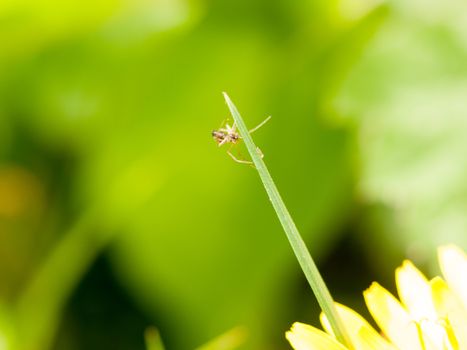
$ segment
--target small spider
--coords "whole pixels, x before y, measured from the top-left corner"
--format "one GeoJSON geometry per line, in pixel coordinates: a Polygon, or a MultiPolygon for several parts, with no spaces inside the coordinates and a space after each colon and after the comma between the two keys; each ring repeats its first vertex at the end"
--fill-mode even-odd
{"type": "MultiPolygon", "coordinates": [[[[236,130],[236,126],[235,123],[231,126],[227,123],[224,128],[217,129],[212,131],[212,136],[220,148],[223,144],[230,144],[231,146],[227,152],[231,158],[235,161],[239,163],[252,165],[254,162],[239,159],[234,156],[230,151],[231,147],[239,142],[242,137],[239,134],[236,130]]],[[[252,133],[257,130],[265,124],[271,117],[269,116],[262,122],[254,128],[248,131],[252,133]]],[[[257,150],[261,157],[263,157],[262,151],[258,148],[257,150]]]]}

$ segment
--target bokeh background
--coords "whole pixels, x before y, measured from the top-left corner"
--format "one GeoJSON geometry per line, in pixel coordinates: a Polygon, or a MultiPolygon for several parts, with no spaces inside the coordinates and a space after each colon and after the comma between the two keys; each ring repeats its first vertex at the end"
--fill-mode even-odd
{"type": "Polygon", "coordinates": [[[209,133],[229,116],[220,92],[227,91],[251,128],[270,114],[274,118],[254,135],[280,191],[316,259],[335,298],[366,314],[361,292],[375,279],[394,291],[393,269],[407,256],[427,273],[436,273],[436,246],[449,241],[467,247],[467,4],[460,0],[439,1],[317,0],[279,1],[263,0],[1,0],[0,5],[0,350],[144,349],[144,330],[150,325],[158,327],[168,349],[192,349],[233,327],[243,326],[249,334],[240,349],[288,349],[283,332],[296,320],[317,324],[319,312],[254,169],[231,161],[223,148],[217,148],[209,133]]]}

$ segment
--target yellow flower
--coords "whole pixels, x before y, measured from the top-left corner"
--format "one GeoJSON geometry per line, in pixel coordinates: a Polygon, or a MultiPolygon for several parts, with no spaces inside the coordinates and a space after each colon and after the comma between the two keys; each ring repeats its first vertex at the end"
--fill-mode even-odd
{"type": "MultiPolygon", "coordinates": [[[[370,312],[382,333],[378,332],[356,312],[342,305],[336,303],[336,308],[346,327],[355,350],[467,350],[467,255],[457,247],[451,245],[438,248],[438,255],[440,266],[445,280],[439,277],[429,280],[409,261],[405,261],[396,271],[396,282],[400,301],[377,283],[373,283],[364,293],[365,301],[370,312]]],[[[321,314],[321,322],[326,332],[297,321],[285,335],[295,350],[347,350],[348,348],[337,341],[325,316],[321,314]]]]}

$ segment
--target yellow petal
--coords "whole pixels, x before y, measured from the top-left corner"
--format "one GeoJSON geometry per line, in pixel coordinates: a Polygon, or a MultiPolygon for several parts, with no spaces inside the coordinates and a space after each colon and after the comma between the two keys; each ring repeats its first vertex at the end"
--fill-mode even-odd
{"type": "MultiPolygon", "coordinates": [[[[366,320],[353,310],[343,305],[336,303],[336,308],[350,337],[352,344],[356,350],[371,350],[375,349],[382,350],[395,350],[395,347],[385,340],[366,320]]],[[[332,335],[333,333],[329,323],[324,313],[322,313],[320,317],[322,325],[327,332],[332,335]]]]}
{"type": "Polygon", "coordinates": [[[301,323],[297,322],[293,324],[293,325],[290,331],[286,332],[286,337],[289,341],[295,350],[347,350],[347,348],[345,347],[332,337],[324,332],[314,327],[301,323]]]}
{"type": "Polygon", "coordinates": [[[375,321],[387,337],[401,350],[426,350],[421,346],[419,333],[415,322],[413,322],[409,314],[394,296],[375,282],[364,293],[364,297],[368,308],[375,321]]]}
{"type": "Polygon", "coordinates": [[[460,249],[453,245],[439,247],[438,256],[441,269],[444,276],[450,288],[460,299],[464,305],[465,309],[467,309],[467,255],[460,249]]]}
{"type": "Polygon", "coordinates": [[[433,300],[441,323],[445,325],[447,337],[453,348],[456,348],[456,342],[459,349],[467,349],[467,312],[462,303],[457,297],[449,288],[445,281],[438,277],[429,282],[432,288],[433,300]]]}
{"type": "Polygon", "coordinates": [[[446,333],[444,328],[439,324],[436,309],[432,297],[431,287],[428,281],[425,277],[410,261],[406,260],[400,268],[396,269],[396,282],[399,295],[402,302],[409,312],[412,319],[416,323],[420,333],[420,339],[426,349],[443,349],[445,342],[446,333]]]}
{"type": "Polygon", "coordinates": [[[395,346],[389,343],[377,333],[376,334],[367,328],[361,328],[358,335],[361,340],[362,349],[365,348],[365,349],[390,350],[398,350],[395,346]]]}
{"type": "Polygon", "coordinates": [[[408,311],[414,320],[431,319],[436,319],[437,317],[436,311],[432,299],[431,288],[429,282],[425,277],[409,260],[404,261],[402,266],[396,269],[396,282],[399,296],[401,301],[408,311]]]}

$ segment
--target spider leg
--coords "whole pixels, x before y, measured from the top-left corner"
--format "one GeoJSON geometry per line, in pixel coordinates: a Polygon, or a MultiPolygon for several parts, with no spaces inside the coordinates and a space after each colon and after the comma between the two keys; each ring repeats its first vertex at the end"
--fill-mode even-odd
{"type": "Polygon", "coordinates": [[[223,139],[218,145],[218,147],[220,147],[226,143],[228,142],[228,138],[227,137],[223,139]]]}
{"type": "Polygon", "coordinates": [[[228,117],[224,118],[224,119],[218,129],[221,130],[222,130],[223,127],[225,123],[228,123],[226,122],[230,119],[228,117]]]}
{"type": "Polygon", "coordinates": [[[248,131],[250,132],[248,133],[252,133],[259,129],[261,127],[271,119],[271,116],[268,116],[265,120],[252,129],[248,131]]]}
{"type": "Polygon", "coordinates": [[[229,149],[227,152],[232,159],[237,162],[243,164],[253,165],[253,162],[240,159],[236,158],[230,151],[229,149]]]}
{"type": "Polygon", "coordinates": [[[263,153],[259,147],[257,147],[256,150],[258,154],[261,158],[262,159],[264,158],[264,154],[263,153]]]}

